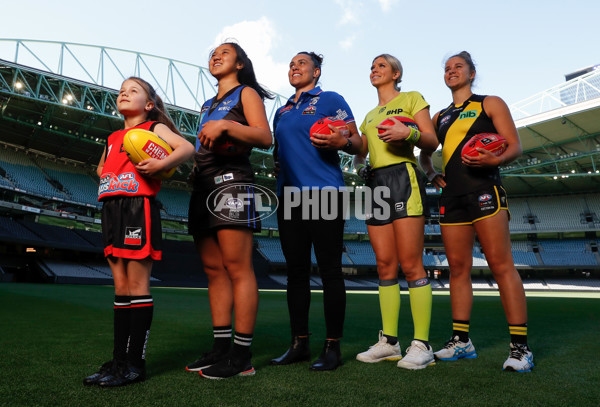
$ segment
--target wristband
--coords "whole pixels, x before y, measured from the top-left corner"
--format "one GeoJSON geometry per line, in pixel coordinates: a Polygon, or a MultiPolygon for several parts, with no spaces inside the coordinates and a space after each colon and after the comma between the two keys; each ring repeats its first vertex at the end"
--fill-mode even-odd
{"type": "Polygon", "coordinates": [[[411,127],[410,129],[410,133],[406,140],[414,145],[415,144],[418,142],[421,136],[421,135],[420,131],[415,129],[411,127]]]}

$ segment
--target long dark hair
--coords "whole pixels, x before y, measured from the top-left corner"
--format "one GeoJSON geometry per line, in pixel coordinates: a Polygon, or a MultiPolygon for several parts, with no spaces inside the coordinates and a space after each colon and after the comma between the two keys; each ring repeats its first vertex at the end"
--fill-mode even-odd
{"type": "Polygon", "coordinates": [[[172,120],[165,107],[164,103],[155,90],[153,86],[142,78],[131,76],[125,80],[132,80],[139,84],[145,91],[149,101],[153,103],[153,108],[147,114],[147,120],[156,121],[163,123],[173,132],[181,136],[181,134],[172,120]]]}
{"type": "MultiPolygon", "coordinates": [[[[254,71],[252,62],[240,45],[234,42],[225,42],[219,45],[230,45],[236,50],[236,63],[242,64],[243,68],[239,70],[237,76],[240,83],[254,89],[258,94],[262,100],[266,99],[273,99],[274,95],[264,87],[257,82],[256,76],[254,71]]],[[[210,52],[211,57],[217,47],[210,52]]]]}

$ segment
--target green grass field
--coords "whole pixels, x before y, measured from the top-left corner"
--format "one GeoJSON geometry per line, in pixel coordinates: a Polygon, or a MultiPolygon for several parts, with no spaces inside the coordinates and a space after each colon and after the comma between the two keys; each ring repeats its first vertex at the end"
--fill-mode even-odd
{"type": "MultiPolygon", "coordinates": [[[[147,354],[148,379],[143,383],[116,389],[87,388],[80,381],[112,356],[112,287],[20,284],[0,283],[0,406],[371,406],[598,406],[600,402],[600,370],[595,359],[600,351],[600,296],[596,294],[557,297],[529,296],[529,331],[536,367],[531,374],[502,372],[501,367],[508,354],[508,332],[498,295],[475,296],[471,335],[479,354],[478,359],[441,363],[420,371],[408,371],[397,368],[392,361],[369,365],[355,361],[354,356],[375,342],[380,324],[377,295],[363,293],[349,293],[344,337],[342,347],[345,364],[334,372],[311,372],[307,363],[284,367],[269,367],[268,360],[281,354],[290,343],[285,292],[261,292],[259,316],[253,345],[255,376],[217,381],[207,380],[184,370],[184,366],[212,344],[211,322],[206,290],[154,288],[155,313],[147,354]]],[[[450,336],[451,318],[448,294],[434,295],[431,343],[437,349],[450,336]]],[[[320,351],[324,333],[321,293],[314,293],[311,311],[312,349],[315,358],[320,351]]],[[[409,345],[412,333],[408,296],[403,294],[400,325],[400,341],[403,348],[409,345]]]]}

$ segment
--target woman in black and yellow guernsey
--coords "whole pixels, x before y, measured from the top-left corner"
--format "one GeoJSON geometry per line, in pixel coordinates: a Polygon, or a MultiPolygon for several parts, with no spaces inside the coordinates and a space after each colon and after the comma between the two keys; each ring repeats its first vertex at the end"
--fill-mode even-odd
{"type": "Polygon", "coordinates": [[[453,360],[478,357],[469,335],[469,328],[473,297],[471,280],[472,252],[476,233],[489,266],[498,285],[511,336],[509,356],[503,366],[504,370],[527,372],[533,368],[533,355],[527,344],[527,319],[526,300],[523,285],[512,259],[509,230],[509,214],[506,194],[502,186],[498,167],[514,160],[521,155],[522,149],[516,128],[506,104],[500,97],[475,95],[471,90],[476,73],[475,66],[469,53],[464,51],[451,57],[446,61],[444,80],[452,92],[453,104],[436,114],[433,119],[439,140],[442,144],[443,173],[437,173],[433,167],[430,154],[421,154],[420,162],[430,181],[438,188],[442,189],[440,204],[440,222],[442,236],[450,268],[450,287],[453,324],[453,335],[435,355],[438,360],[453,360]],[[507,140],[508,148],[499,157],[481,148],[477,157],[461,156],[462,147],[470,138],[479,133],[498,133],[507,140]]]}
{"type": "Polygon", "coordinates": [[[360,128],[363,140],[363,150],[356,156],[354,164],[372,192],[372,213],[367,209],[367,226],[371,244],[375,253],[379,278],[379,295],[382,323],[378,342],[366,351],[357,355],[357,360],[368,363],[373,363],[385,360],[399,360],[397,367],[409,369],[422,369],[434,362],[433,350],[428,342],[431,316],[432,296],[431,286],[423,267],[424,226],[425,218],[425,191],[422,176],[416,166],[414,147],[434,151],[438,145],[430,115],[428,104],[419,92],[400,92],[399,85],[402,75],[402,67],[398,59],[388,54],[376,56],[372,63],[370,79],[378,94],[378,105],[368,113],[360,128]],[[399,263],[408,283],[414,331],[411,344],[403,359],[398,341],[398,323],[400,308],[400,294],[398,280],[398,267],[399,263]],[[401,120],[411,119],[418,125],[418,129],[406,126],[401,120]],[[363,164],[368,152],[370,167],[363,164]],[[387,119],[392,120],[388,126],[380,124],[387,119]]]}

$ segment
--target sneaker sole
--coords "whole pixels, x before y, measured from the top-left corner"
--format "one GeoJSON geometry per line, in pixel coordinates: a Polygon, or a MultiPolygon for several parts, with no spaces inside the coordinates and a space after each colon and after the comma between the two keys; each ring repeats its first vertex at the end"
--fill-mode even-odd
{"type": "Polygon", "coordinates": [[[390,361],[397,361],[402,359],[402,356],[392,356],[375,359],[362,359],[357,356],[356,359],[357,360],[364,363],[376,363],[387,360],[390,361]]]}
{"type": "Polygon", "coordinates": [[[200,370],[199,375],[204,378],[214,380],[218,380],[225,379],[237,376],[251,376],[255,375],[256,372],[254,368],[249,369],[251,370],[244,371],[232,376],[226,377],[211,376],[203,374],[200,370]]]}
{"type": "Polygon", "coordinates": [[[478,356],[476,352],[470,352],[472,353],[463,354],[455,356],[448,358],[441,358],[437,356],[434,354],[435,359],[441,361],[455,361],[461,359],[470,359],[477,358],[477,356],[478,356]]]}
{"type": "Polygon", "coordinates": [[[426,364],[420,365],[408,365],[398,364],[397,367],[400,368],[411,370],[418,370],[423,369],[429,366],[432,366],[436,364],[435,361],[435,360],[426,364]]]}
{"type": "Polygon", "coordinates": [[[532,365],[530,368],[526,369],[518,370],[511,367],[509,367],[503,368],[503,371],[511,372],[526,373],[531,372],[533,368],[536,365],[532,365]]]}

